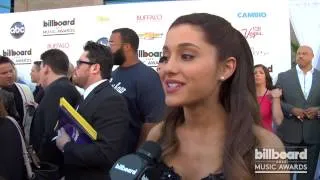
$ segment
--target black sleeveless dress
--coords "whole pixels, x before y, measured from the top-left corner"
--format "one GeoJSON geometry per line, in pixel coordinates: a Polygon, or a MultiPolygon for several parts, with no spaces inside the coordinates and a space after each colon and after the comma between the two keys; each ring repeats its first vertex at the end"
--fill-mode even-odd
{"type": "MultiPolygon", "coordinates": [[[[156,176],[160,178],[156,178],[154,175],[153,178],[155,180],[180,180],[182,179],[180,175],[176,173],[172,167],[168,167],[167,165],[162,162],[158,164],[156,168],[157,170],[156,176]]],[[[205,177],[200,180],[225,180],[224,176],[221,172],[220,174],[210,174],[206,177],[205,177]]]]}

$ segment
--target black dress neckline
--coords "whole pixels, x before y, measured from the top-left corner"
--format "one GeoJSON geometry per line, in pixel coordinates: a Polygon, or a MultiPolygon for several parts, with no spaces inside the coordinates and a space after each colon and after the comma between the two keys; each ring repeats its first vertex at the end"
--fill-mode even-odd
{"type": "MultiPolygon", "coordinates": [[[[161,171],[159,180],[180,180],[182,179],[180,175],[179,174],[175,172],[173,167],[169,167],[169,166],[162,162],[158,165],[159,170],[161,171]]],[[[217,174],[212,173],[207,176],[203,178],[199,179],[202,180],[225,180],[223,173],[215,173],[217,174]]]]}

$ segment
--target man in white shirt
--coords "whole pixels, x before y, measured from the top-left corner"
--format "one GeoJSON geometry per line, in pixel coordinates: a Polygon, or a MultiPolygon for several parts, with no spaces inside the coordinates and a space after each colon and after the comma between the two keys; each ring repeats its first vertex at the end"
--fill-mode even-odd
{"type": "Polygon", "coordinates": [[[320,120],[317,115],[319,111],[320,103],[320,72],[312,67],[313,51],[309,46],[302,46],[297,50],[296,59],[297,66],[289,70],[279,74],[276,86],[282,88],[282,99],[281,104],[284,115],[284,120],[277,130],[278,135],[283,141],[287,147],[287,150],[297,150],[301,151],[303,147],[307,148],[307,174],[297,174],[297,180],[311,180],[313,179],[317,163],[320,146],[320,120]],[[301,147],[295,149],[291,147],[301,147]]]}

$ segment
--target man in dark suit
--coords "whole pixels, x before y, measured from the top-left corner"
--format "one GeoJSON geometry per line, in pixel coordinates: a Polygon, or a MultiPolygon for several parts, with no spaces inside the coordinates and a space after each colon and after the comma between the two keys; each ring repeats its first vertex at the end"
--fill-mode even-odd
{"type": "Polygon", "coordinates": [[[74,81],[77,85],[85,90],[83,95],[84,101],[79,104],[78,111],[93,127],[97,132],[98,136],[96,141],[88,144],[80,144],[74,143],[62,128],[56,141],[57,147],[63,152],[66,171],[66,180],[102,180],[109,179],[108,172],[117,159],[128,152],[127,143],[129,134],[130,136],[129,125],[130,117],[127,105],[125,99],[115,90],[112,87],[107,79],[110,78],[113,64],[111,52],[108,48],[102,45],[90,41],[84,46],[84,51],[77,63],[73,78],[74,81]]]}
{"type": "Polygon", "coordinates": [[[311,48],[307,46],[300,46],[297,52],[296,59],[297,66],[292,69],[279,74],[278,77],[277,86],[283,89],[283,95],[281,105],[285,117],[284,120],[277,130],[278,135],[284,142],[286,146],[305,147],[307,148],[307,156],[308,174],[297,174],[297,180],[312,180],[314,176],[319,153],[320,135],[320,122],[317,118],[317,114],[320,106],[320,72],[312,67],[313,52],[311,48]]]}
{"type": "MultiPolygon", "coordinates": [[[[64,97],[72,106],[76,106],[80,98],[80,95],[74,86],[69,80],[66,75],[67,75],[69,66],[69,61],[67,55],[63,51],[56,49],[51,49],[41,54],[41,61],[42,59],[40,74],[40,82],[44,89],[44,95],[40,103],[37,107],[31,126],[30,143],[34,148],[39,156],[40,160],[50,162],[57,165],[61,168],[63,164],[63,155],[55,145],[55,142],[51,140],[57,135],[54,129],[58,119],[59,115],[59,98],[64,97]]],[[[61,177],[63,174],[63,169],[61,169],[61,177]]]]}

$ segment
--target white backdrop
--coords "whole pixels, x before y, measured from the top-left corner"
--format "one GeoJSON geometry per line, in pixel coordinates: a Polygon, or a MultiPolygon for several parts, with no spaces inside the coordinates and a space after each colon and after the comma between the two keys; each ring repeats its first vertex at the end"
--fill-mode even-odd
{"type": "Polygon", "coordinates": [[[290,18],[294,32],[300,45],[308,45],[313,49],[314,53],[313,66],[320,70],[320,13],[320,0],[289,0],[290,18]]]}
{"type": "Polygon", "coordinates": [[[290,46],[289,13],[287,1],[269,0],[244,0],[240,1],[236,0],[204,0],[200,1],[177,1],[121,4],[49,10],[0,15],[1,26],[0,31],[0,54],[9,56],[17,65],[19,75],[28,82],[30,82],[29,72],[30,73],[32,62],[40,59],[40,54],[46,50],[52,48],[59,48],[66,52],[69,57],[70,61],[74,64],[79,57],[83,50],[82,48],[86,41],[91,40],[96,41],[103,37],[109,38],[112,30],[116,28],[125,27],[131,28],[139,34],[140,38],[140,44],[139,51],[140,59],[149,66],[156,66],[161,53],[167,30],[170,25],[175,19],[181,15],[197,12],[205,12],[215,14],[223,17],[230,21],[233,25],[245,35],[252,49],[254,57],[255,64],[263,64],[271,68],[273,76],[290,68],[290,46]],[[51,24],[59,24],[55,26],[51,24]]]}

